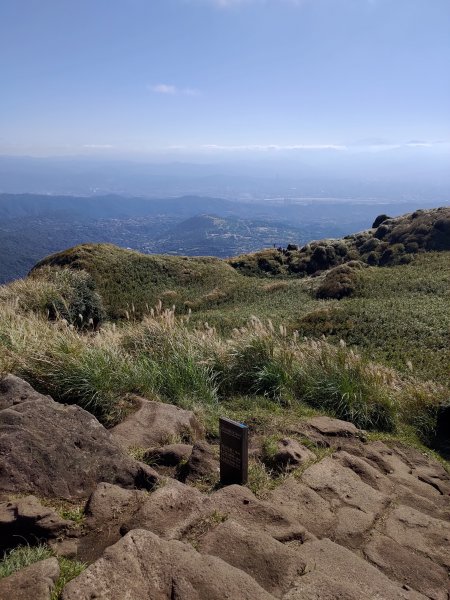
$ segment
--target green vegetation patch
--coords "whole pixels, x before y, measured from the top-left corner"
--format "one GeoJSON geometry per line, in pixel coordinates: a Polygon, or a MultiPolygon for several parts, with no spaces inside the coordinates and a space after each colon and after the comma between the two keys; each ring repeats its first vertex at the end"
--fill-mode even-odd
{"type": "MultiPolygon", "coordinates": [[[[8,576],[22,569],[35,563],[55,556],[52,550],[46,545],[41,544],[36,546],[31,546],[27,545],[19,546],[5,553],[2,560],[0,560],[0,579],[8,576]]],[[[76,560],[69,559],[62,557],[57,557],[60,569],[60,574],[52,591],[51,600],[59,600],[66,584],[81,573],[86,567],[86,565],[76,560]]]]}

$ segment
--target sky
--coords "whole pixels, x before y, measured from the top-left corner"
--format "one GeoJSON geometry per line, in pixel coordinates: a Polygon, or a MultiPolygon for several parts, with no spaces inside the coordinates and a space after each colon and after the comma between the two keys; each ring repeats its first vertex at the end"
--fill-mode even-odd
{"type": "Polygon", "coordinates": [[[295,152],[302,149],[314,152],[378,151],[395,148],[421,148],[448,152],[450,140],[450,0],[0,0],[0,155],[82,155],[136,157],[205,156],[295,152]]]}

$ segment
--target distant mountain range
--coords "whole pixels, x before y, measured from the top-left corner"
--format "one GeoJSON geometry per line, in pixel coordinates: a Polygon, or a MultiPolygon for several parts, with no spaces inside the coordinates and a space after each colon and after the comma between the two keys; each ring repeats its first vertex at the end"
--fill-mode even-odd
{"type": "Polygon", "coordinates": [[[280,200],[265,202],[239,202],[218,198],[191,196],[156,199],[110,195],[85,197],[81,196],[17,194],[0,194],[0,283],[24,276],[33,265],[43,257],[71,246],[88,242],[111,243],[143,252],[228,257],[273,246],[285,246],[290,243],[301,244],[314,239],[342,236],[356,230],[367,229],[377,215],[387,211],[393,216],[417,208],[419,203],[411,202],[392,203],[330,200],[297,202],[280,200]]]}

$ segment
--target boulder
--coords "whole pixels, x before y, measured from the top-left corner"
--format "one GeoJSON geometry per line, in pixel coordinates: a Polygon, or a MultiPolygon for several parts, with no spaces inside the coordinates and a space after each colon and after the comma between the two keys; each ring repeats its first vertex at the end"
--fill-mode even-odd
{"type": "Polygon", "coordinates": [[[47,541],[55,538],[65,532],[70,525],[70,522],[61,518],[53,509],[43,506],[37,498],[32,495],[11,501],[0,503],[0,552],[11,548],[19,544],[27,543],[34,544],[38,541],[47,541]]]}
{"type": "Polygon", "coordinates": [[[283,600],[352,600],[373,599],[377,598],[385,600],[426,600],[425,596],[412,590],[408,590],[389,579],[372,565],[345,548],[325,538],[321,540],[306,543],[297,549],[298,554],[306,563],[306,573],[297,580],[296,584],[288,593],[283,596],[283,600]]]}
{"type": "Polygon", "coordinates": [[[66,406],[56,402],[49,397],[33,394],[33,398],[17,398],[15,403],[0,411],[0,492],[36,494],[40,496],[72,499],[88,497],[98,483],[102,481],[119,484],[124,487],[151,489],[158,479],[157,473],[149,467],[130,458],[112,438],[108,431],[88,412],[77,406],[66,406]]]}
{"type": "Polygon", "coordinates": [[[271,503],[260,500],[247,488],[236,485],[231,485],[217,491],[211,495],[206,509],[211,512],[215,511],[230,518],[246,527],[260,530],[280,541],[298,540],[302,542],[313,537],[304,527],[287,512],[280,507],[271,503]]]}
{"type": "Polygon", "coordinates": [[[200,552],[216,556],[247,573],[253,578],[267,591],[277,597],[281,597],[292,585],[295,580],[304,573],[305,563],[295,551],[261,531],[248,529],[232,520],[227,520],[208,532],[199,542],[198,548],[200,552]]]}
{"type": "Polygon", "coordinates": [[[192,523],[200,518],[209,505],[209,498],[197,490],[176,480],[168,479],[164,485],[149,495],[132,516],[123,523],[121,530],[122,534],[138,528],[146,529],[166,539],[179,539],[192,523]]]}
{"type": "Polygon", "coordinates": [[[105,549],[118,541],[122,537],[120,532],[122,524],[128,520],[148,498],[147,491],[126,489],[107,483],[99,483],[89,498],[85,508],[85,520],[83,530],[84,535],[77,540],[76,545],[65,540],[52,546],[57,554],[68,556],[75,555],[84,562],[92,562],[100,557],[105,549]]]}
{"type": "Polygon", "coordinates": [[[357,437],[363,433],[353,424],[349,422],[324,416],[319,416],[310,419],[305,423],[310,427],[317,431],[321,434],[326,436],[353,437],[357,437]]]}
{"type": "Polygon", "coordinates": [[[49,558],[33,564],[18,571],[7,577],[0,580],[0,598],[7,600],[50,600],[52,590],[60,572],[58,562],[56,558],[49,558]]]}
{"type": "Polygon", "coordinates": [[[157,448],[151,448],[147,450],[144,456],[144,461],[149,464],[167,467],[173,467],[177,466],[181,463],[187,461],[191,455],[193,446],[191,445],[179,443],[181,444],[171,444],[157,448]]]}
{"type": "Polygon", "coordinates": [[[179,474],[180,481],[191,482],[200,480],[215,481],[219,479],[219,461],[211,446],[203,441],[195,443],[193,447],[192,452],[187,462],[181,468],[179,474]]]}
{"type": "Polygon", "coordinates": [[[288,438],[283,438],[277,442],[277,450],[275,454],[271,459],[271,463],[276,469],[283,470],[292,470],[299,466],[312,461],[316,458],[314,453],[294,439],[288,438]]]}
{"type": "Polygon", "coordinates": [[[137,398],[138,407],[137,411],[128,416],[124,421],[110,430],[116,441],[126,448],[147,448],[161,446],[180,440],[188,443],[204,437],[204,429],[195,416],[193,412],[182,409],[173,405],[149,400],[142,398],[137,398]]]}
{"type": "Polygon", "coordinates": [[[220,600],[228,598],[235,600],[274,600],[273,596],[260,587],[249,575],[216,557],[200,554],[189,545],[173,540],[163,540],[149,531],[133,530],[114,545],[108,548],[100,559],[89,567],[79,576],[67,584],[63,592],[63,600],[89,600],[96,598],[103,600],[114,600],[129,598],[135,600],[220,600]]]}

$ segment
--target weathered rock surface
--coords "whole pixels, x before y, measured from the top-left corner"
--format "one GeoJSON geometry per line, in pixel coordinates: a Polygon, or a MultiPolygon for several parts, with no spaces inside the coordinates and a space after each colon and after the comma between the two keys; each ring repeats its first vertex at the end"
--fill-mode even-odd
{"type": "Polygon", "coordinates": [[[284,596],[284,600],[355,600],[372,599],[395,600],[425,600],[425,596],[417,592],[405,590],[402,586],[393,582],[374,567],[348,550],[328,539],[323,539],[301,545],[297,551],[299,555],[306,563],[306,574],[299,578],[295,586],[284,596]]]}
{"type": "Polygon", "coordinates": [[[45,541],[53,539],[62,534],[69,528],[70,522],[61,518],[53,509],[43,506],[35,496],[27,496],[13,501],[0,503],[0,552],[24,543],[34,544],[38,541],[45,541]]]}
{"type": "Polygon", "coordinates": [[[377,535],[365,546],[364,553],[365,557],[393,580],[404,584],[420,592],[433,600],[448,600],[450,590],[449,583],[448,570],[434,561],[410,548],[406,548],[387,536],[377,535]]]}
{"type": "Polygon", "coordinates": [[[210,531],[200,539],[198,548],[201,552],[219,557],[228,563],[244,571],[252,577],[267,591],[277,597],[281,597],[305,571],[305,562],[296,551],[277,541],[270,536],[258,530],[250,530],[232,520],[227,520],[210,531]]]}
{"type": "Polygon", "coordinates": [[[220,490],[211,495],[209,500],[208,511],[215,511],[226,516],[247,527],[258,529],[280,541],[298,540],[303,541],[313,538],[304,527],[287,512],[272,503],[260,500],[247,488],[236,485],[231,485],[220,490]]]}
{"type": "Polygon", "coordinates": [[[4,409],[27,400],[40,400],[43,396],[35,391],[29,383],[11,374],[7,374],[4,378],[0,380],[0,410],[4,409]]]}
{"type": "Polygon", "coordinates": [[[159,466],[172,467],[178,466],[182,462],[187,461],[191,455],[193,446],[188,444],[170,444],[157,448],[151,448],[147,450],[144,456],[144,462],[159,466]]]}
{"type": "Polygon", "coordinates": [[[40,561],[20,570],[5,578],[0,580],[0,598],[6,600],[50,600],[52,590],[60,572],[58,562],[56,558],[51,558],[40,561]]]}
{"type": "MultiPolygon", "coordinates": [[[[282,435],[303,435],[327,450],[321,460],[292,438],[281,439],[278,461],[283,470],[302,463],[306,470],[278,479],[278,485],[261,500],[246,487],[232,485],[207,494],[195,487],[202,479],[215,480],[218,463],[211,446],[194,438],[202,435],[191,412],[142,400],[141,409],[111,435],[90,414],[75,406],[64,406],[34,391],[28,384],[12,376],[0,381],[0,499],[0,551],[17,545],[16,538],[34,543],[44,539],[58,554],[96,563],[65,588],[65,600],[104,598],[191,600],[222,598],[281,598],[285,600],[423,600],[448,600],[450,596],[450,476],[444,468],[426,454],[399,443],[365,442],[363,433],[352,425],[326,416],[288,424],[282,435]],[[49,498],[88,499],[82,526],[74,527],[33,496],[12,499],[12,495],[26,492],[49,498]],[[130,458],[122,448],[149,445],[147,459],[154,458],[160,473],[130,458]],[[172,437],[193,439],[195,445],[177,444],[154,448],[172,437]],[[182,476],[181,462],[186,461],[184,483],[161,474],[182,476]]],[[[11,587],[11,577],[0,581],[0,599],[6,594],[2,588],[34,598],[49,598],[53,577],[36,575],[36,589],[27,588],[34,579],[20,580],[11,587]]]]}
{"type": "Polygon", "coordinates": [[[209,504],[209,498],[196,489],[175,480],[169,480],[164,485],[148,496],[129,520],[125,521],[121,529],[123,534],[134,529],[146,529],[166,539],[179,539],[185,530],[206,511],[209,504]]]}
{"type": "MultiPolygon", "coordinates": [[[[31,399],[23,392],[24,400],[18,397],[12,405],[0,411],[0,492],[31,493],[46,497],[56,497],[68,499],[87,497],[100,481],[116,483],[125,487],[151,488],[158,479],[156,472],[149,467],[130,458],[117,444],[106,429],[88,412],[77,406],[65,406],[54,401],[49,397],[33,394],[31,399]]],[[[5,384],[8,398],[14,387],[21,386],[17,380],[12,380],[13,385],[5,384]]]]}
{"type": "Polygon", "coordinates": [[[181,440],[188,442],[197,440],[204,436],[204,429],[195,416],[193,412],[182,409],[173,405],[152,401],[142,398],[137,398],[139,409],[110,431],[112,435],[118,443],[127,448],[146,448],[162,446],[181,440]]]}
{"type": "Polygon", "coordinates": [[[337,419],[332,418],[325,416],[320,416],[309,419],[306,424],[320,433],[320,434],[328,436],[351,437],[357,436],[362,433],[356,426],[351,423],[337,419]]]}
{"type": "Polygon", "coordinates": [[[142,530],[133,530],[121,540],[106,550],[104,556],[67,585],[63,593],[63,600],[115,600],[128,598],[134,600],[222,600],[226,598],[237,600],[273,600],[274,596],[269,594],[244,572],[213,556],[199,554],[189,545],[176,541],[163,540],[150,532],[142,530]]]}
{"type": "MultiPolygon", "coordinates": [[[[329,537],[340,544],[361,554],[394,582],[407,586],[435,600],[447,600],[450,590],[448,572],[450,561],[450,528],[449,521],[450,497],[445,494],[448,478],[447,472],[434,462],[416,450],[398,444],[390,447],[380,441],[368,444],[358,443],[352,450],[338,451],[306,469],[300,480],[290,477],[278,488],[270,494],[269,499],[320,538],[329,537]]],[[[317,593],[304,587],[306,579],[302,579],[301,593],[306,597],[335,597],[330,590],[339,590],[339,585],[323,580],[323,588],[317,593]]],[[[353,598],[352,593],[341,588],[342,598],[353,598]]]]}
{"type": "Polygon", "coordinates": [[[121,537],[121,527],[142,505],[150,497],[146,491],[124,489],[116,485],[100,482],[88,500],[85,509],[84,535],[70,545],[66,543],[52,546],[56,552],[68,556],[75,555],[83,561],[89,563],[99,558],[107,547],[117,542],[121,537]]]}
{"type": "Polygon", "coordinates": [[[300,444],[296,439],[284,438],[277,443],[277,450],[271,461],[275,467],[281,470],[289,470],[297,467],[315,459],[315,454],[309,450],[306,446],[300,444]]]}
{"type": "Polygon", "coordinates": [[[180,480],[186,482],[192,482],[200,480],[213,481],[219,479],[219,461],[211,446],[207,443],[203,441],[199,441],[194,444],[191,454],[186,464],[184,464],[180,470],[179,475],[180,480]]]}

